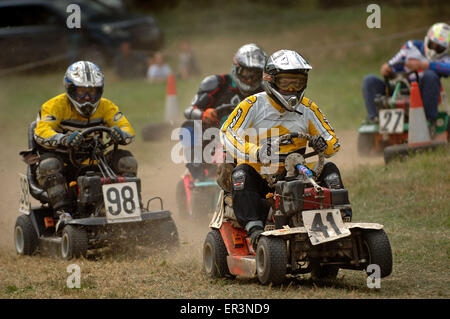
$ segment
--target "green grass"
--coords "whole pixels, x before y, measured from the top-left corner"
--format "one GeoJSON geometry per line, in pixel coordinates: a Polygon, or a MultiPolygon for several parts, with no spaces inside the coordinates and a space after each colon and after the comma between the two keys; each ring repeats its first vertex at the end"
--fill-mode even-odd
{"type": "MultiPolygon", "coordinates": [[[[195,242],[189,236],[196,232],[177,224],[182,234],[182,247],[174,256],[143,252],[120,255],[108,254],[96,260],[76,260],[82,270],[82,286],[78,291],[65,288],[67,262],[43,256],[21,257],[14,255],[12,247],[0,248],[0,298],[140,298],[334,298],[449,298],[450,216],[448,206],[450,202],[450,157],[447,150],[417,156],[405,162],[394,162],[390,165],[364,166],[345,171],[344,182],[349,191],[355,221],[382,223],[390,239],[394,257],[394,272],[382,281],[382,289],[372,290],[366,287],[364,273],[346,270],[331,284],[315,284],[306,276],[288,280],[282,287],[262,287],[254,280],[207,279],[201,270],[201,246],[204,236],[195,242]]],[[[443,10],[382,6],[382,29],[370,30],[365,27],[366,12],[364,6],[315,11],[310,7],[253,6],[249,3],[219,7],[214,6],[185,15],[186,6],[156,14],[159,22],[166,31],[167,46],[165,51],[175,70],[177,46],[182,39],[190,39],[203,68],[203,75],[192,79],[177,81],[177,95],[180,112],[189,105],[204,75],[229,72],[233,53],[244,43],[257,42],[269,53],[281,48],[290,48],[304,52],[313,66],[306,95],[317,103],[336,130],[356,130],[365,114],[361,93],[361,81],[367,73],[379,74],[379,65],[394,55],[404,41],[410,38],[422,38],[424,32],[379,42],[369,41],[392,33],[429,25],[436,21],[447,19],[449,5],[442,5],[443,10]]],[[[0,81],[0,140],[4,148],[2,174],[10,176],[9,170],[19,170],[17,150],[26,147],[27,125],[34,120],[42,103],[63,91],[62,80],[64,70],[52,73],[2,77],[0,81]]],[[[131,147],[145,170],[145,187],[158,187],[153,178],[164,165],[160,163],[166,151],[164,143],[143,143],[140,134],[143,125],[163,119],[166,89],[164,84],[150,84],[144,81],[117,81],[107,68],[104,96],[117,104],[134,126],[138,139],[131,147]]],[[[2,216],[0,222],[4,231],[12,231],[13,224],[2,216]]],[[[10,212],[16,209],[9,198],[2,198],[10,212]]],[[[4,185],[15,185],[16,180],[8,180],[4,185]]],[[[165,184],[176,184],[175,180],[164,180],[165,184]]],[[[443,86],[450,92],[449,80],[443,86]]]]}

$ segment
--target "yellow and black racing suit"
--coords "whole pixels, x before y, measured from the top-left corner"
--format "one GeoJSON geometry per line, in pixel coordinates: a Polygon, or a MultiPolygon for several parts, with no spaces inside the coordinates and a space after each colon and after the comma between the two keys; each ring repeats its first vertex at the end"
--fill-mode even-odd
{"type": "MultiPolygon", "coordinates": [[[[95,112],[88,118],[81,116],[70,103],[65,93],[51,99],[43,104],[38,114],[36,126],[34,130],[34,139],[38,145],[39,162],[36,171],[36,177],[40,187],[47,192],[50,206],[55,210],[69,210],[72,202],[67,190],[66,181],[70,182],[76,178],[75,168],[71,164],[65,149],[59,147],[65,135],[75,131],[81,131],[87,128],[95,126],[117,127],[121,129],[131,142],[134,137],[134,131],[129,122],[114,103],[104,98],[101,99],[95,112]]],[[[120,149],[115,152],[106,153],[107,162],[116,173],[123,175],[136,176],[137,170],[137,162],[130,152],[120,149]]]]}
{"type": "MultiPolygon", "coordinates": [[[[237,165],[232,174],[232,186],[233,208],[239,224],[249,230],[254,226],[263,226],[269,209],[264,200],[266,194],[272,191],[267,182],[261,175],[263,169],[275,173],[282,173],[284,169],[284,160],[289,153],[297,152],[304,154],[308,140],[300,138],[292,138],[292,144],[280,145],[278,156],[278,160],[272,161],[269,166],[263,166],[258,160],[257,155],[259,149],[267,139],[293,132],[302,132],[312,136],[321,135],[328,145],[323,154],[327,157],[333,156],[341,148],[333,128],[315,103],[305,96],[294,111],[288,111],[279,105],[264,92],[254,95],[248,97],[240,103],[230,115],[221,128],[221,141],[227,152],[233,156],[237,165]]],[[[338,168],[329,161],[324,167],[322,174],[318,177],[319,182],[330,188],[343,188],[342,181],[338,168]]]]}

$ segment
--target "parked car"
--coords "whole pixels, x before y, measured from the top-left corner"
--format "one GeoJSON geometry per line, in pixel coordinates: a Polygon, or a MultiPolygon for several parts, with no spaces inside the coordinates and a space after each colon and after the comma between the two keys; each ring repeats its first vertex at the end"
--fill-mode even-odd
{"type": "Polygon", "coordinates": [[[0,71],[7,69],[18,70],[36,65],[48,64],[59,61],[70,62],[80,58],[90,59],[102,65],[111,60],[118,51],[120,43],[124,41],[130,42],[132,48],[146,52],[152,52],[160,49],[163,44],[163,34],[153,18],[147,15],[134,14],[116,7],[106,5],[104,1],[82,0],[8,0],[0,2],[0,64],[0,71]],[[76,4],[80,7],[81,20],[80,28],[68,28],[67,22],[73,11],[66,9],[71,4],[76,4]]]}

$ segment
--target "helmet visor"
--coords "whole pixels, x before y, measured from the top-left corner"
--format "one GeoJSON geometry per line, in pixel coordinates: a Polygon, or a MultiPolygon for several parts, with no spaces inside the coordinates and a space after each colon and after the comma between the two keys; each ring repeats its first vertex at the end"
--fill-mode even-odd
{"type": "Polygon", "coordinates": [[[430,40],[427,45],[428,49],[433,50],[439,54],[443,53],[446,49],[447,48],[437,43],[430,40]]]}
{"type": "Polygon", "coordinates": [[[262,78],[262,69],[253,68],[249,68],[240,66],[237,70],[237,76],[238,76],[240,81],[241,81],[245,84],[252,86],[257,84],[261,82],[262,78]]]}
{"type": "Polygon", "coordinates": [[[303,74],[299,73],[301,74],[280,74],[276,75],[275,79],[275,83],[278,88],[282,91],[290,91],[292,90],[299,91],[303,90],[306,86],[307,82],[307,75],[303,74]]]}
{"type": "Polygon", "coordinates": [[[73,96],[77,101],[81,103],[88,102],[95,102],[101,94],[101,89],[97,87],[75,87],[73,90],[73,96]]]}

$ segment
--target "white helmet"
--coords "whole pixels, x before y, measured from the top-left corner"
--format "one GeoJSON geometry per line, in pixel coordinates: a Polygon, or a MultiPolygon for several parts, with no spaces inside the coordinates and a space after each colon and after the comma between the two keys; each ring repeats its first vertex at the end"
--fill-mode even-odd
{"type": "Polygon", "coordinates": [[[308,73],[312,68],[308,63],[301,55],[294,51],[288,50],[279,50],[271,55],[268,59],[264,68],[263,81],[264,88],[267,94],[279,104],[289,111],[294,111],[301,101],[302,99],[307,85],[308,73]],[[282,89],[286,87],[286,91],[282,89]]]}
{"type": "Polygon", "coordinates": [[[67,96],[78,113],[84,117],[90,117],[97,109],[99,103],[102,96],[104,84],[104,75],[97,65],[88,61],[78,61],[69,66],[64,77],[64,84],[67,96]],[[96,88],[95,93],[91,94],[87,93],[80,95],[76,92],[78,88],[96,88]],[[89,98],[89,101],[84,100],[87,94],[89,98]]]}
{"type": "Polygon", "coordinates": [[[233,58],[233,62],[231,75],[241,93],[247,96],[255,93],[261,87],[262,81],[262,75],[265,62],[267,56],[261,48],[255,44],[247,44],[238,49],[238,50],[233,58]]]}
{"type": "Polygon", "coordinates": [[[424,41],[424,51],[426,56],[429,60],[434,61],[439,59],[443,57],[447,52],[449,47],[450,39],[450,27],[445,23],[437,23],[431,26],[426,35],[424,41]]]}

